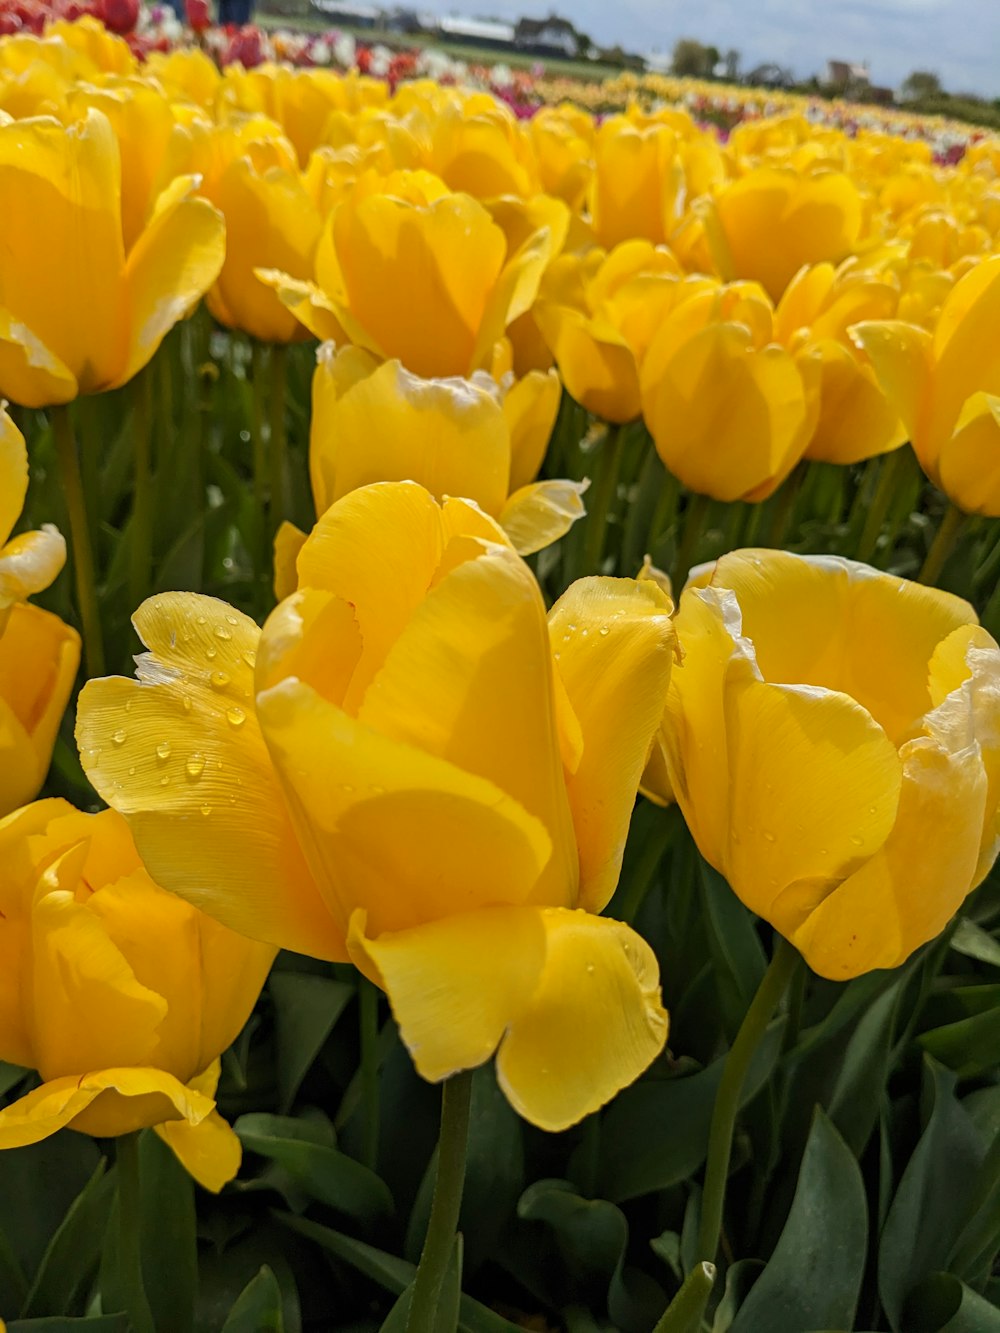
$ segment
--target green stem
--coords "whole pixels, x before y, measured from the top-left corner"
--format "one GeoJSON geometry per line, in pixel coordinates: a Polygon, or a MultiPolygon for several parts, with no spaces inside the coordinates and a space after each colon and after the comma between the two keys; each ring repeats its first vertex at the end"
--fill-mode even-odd
{"type": "Polygon", "coordinates": [[[714,1263],[702,1261],[696,1264],[654,1328],[652,1333],[699,1333],[703,1318],[715,1279],[716,1270],[714,1263]]]}
{"type": "Polygon", "coordinates": [[[431,1212],[422,1252],[413,1286],[406,1333],[438,1333],[437,1310],[439,1297],[450,1259],[456,1235],[464,1184],[472,1084],[472,1071],[462,1071],[448,1079],[443,1087],[437,1170],[431,1212]]]}
{"type": "Polygon", "coordinates": [[[623,426],[610,424],[604,442],[599,448],[598,464],[587,510],[587,529],[584,549],[585,571],[588,575],[600,573],[607,535],[609,511],[615,498],[625,441],[625,430],[623,426]]]}
{"type": "Polygon", "coordinates": [[[118,1258],[120,1287],[133,1333],[155,1333],[155,1326],[143,1283],[140,1244],[140,1216],[139,1133],[131,1132],[117,1139],[117,1160],[119,1216],[120,1229],[118,1258]]]}
{"type": "Polygon", "coordinates": [[[952,551],[959,533],[965,525],[968,516],[953,503],[949,504],[937,533],[918,576],[918,581],[925,584],[934,585],[952,551]]]}
{"type": "Polygon", "coordinates": [[[703,1261],[714,1264],[719,1243],[734,1129],[742,1091],[752,1059],[800,961],[798,951],[780,935],[776,935],[775,952],[726,1058],[712,1115],[702,1207],[698,1251],[703,1261]]]}
{"type": "Polygon", "coordinates": [[[362,1161],[372,1170],[376,1168],[380,1131],[380,1104],[378,1074],[379,1064],[378,1041],[379,1037],[378,1016],[379,991],[366,977],[359,977],[359,1028],[361,1057],[363,1134],[362,1161]]]}
{"type": "Polygon", "coordinates": [[[262,531],[266,528],[264,517],[267,489],[267,456],[265,440],[265,396],[266,355],[264,345],[253,339],[251,352],[252,362],[251,380],[252,404],[251,434],[253,457],[253,491],[256,508],[262,531]]]}
{"type": "Polygon", "coordinates": [[[78,452],[67,405],[58,405],[50,409],[61,481],[68,509],[78,607],[83,635],[87,673],[90,678],[105,675],[105,663],[101,624],[96,592],[93,555],[78,452]]]}
{"type": "Polygon", "coordinates": [[[796,501],[800,493],[808,466],[806,462],[802,461],[779,489],[767,535],[767,545],[772,548],[782,547],[796,501]]]}
{"type": "Polygon", "coordinates": [[[689,497],[683,520],[683,530],[674,568],[672,581],[675,603],[679,598],[686,581],[709,508],[710,500],[708,496],[693,492],[689,497]]]}
{"type": "Polygon", "coordinates": [[[906,445],[897,449],[883,459],[879,479],[865,521],[861,536],[853,558],[861,562],[869,562],[876,549],[888,511],[896,494],[906,462],[906,445]]]}
{"type": "Polygon", "coordinates": [[[270,348],[270,435],[269,439],[271,496],[271,522],[272,534],[278,530],[288,513],[287,482],[287,440],[285,419],[287,379],[287,346],[275,343],[270,348]]]}
{"type": "Polygon", "coordinates": [[[131,529],[131,545],[128,580],[130,605],[133,609],[142,603],[149,594],[152,580],[153,538],[153,501],[151,447],[152,415],[152,385],[149,370],[143,370],[134,379],[134,401],[132,423],[134,470],[134,484],[131,529]]]}

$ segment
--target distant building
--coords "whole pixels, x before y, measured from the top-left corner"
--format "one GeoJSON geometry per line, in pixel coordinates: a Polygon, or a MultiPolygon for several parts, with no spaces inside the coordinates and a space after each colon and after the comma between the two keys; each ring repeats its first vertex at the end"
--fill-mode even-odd
{"type": "Polygon", "coordinates": [[[832,88],[845,90],[866,88],[870,86],[870,68],[867,62],[849,62],[838,60],[828,60],[826,82],[832,88]]]}
{"type": "Polygon", "coordinates": [[[364,29],[378,27],[382,14],[381,9],[371,4],[357,3],[352,0],[311,0],[312,6],[332,23],[350,27],[364,29]]]}
{"type": "Polygon", "coordinates": [[[510,47],[514,44],[515,29],[513,25],[496,21],[475,19],[451,16],[442,18],[437,25],[437,30],[442,40],[480,46],[487,48],[510,47]]]}
{"type": "Polygon", "coordinates": [[[548,57],[576,58],[579,53],[579,38],[573,23],[554,14],[545,19],[521,18],[516,24],[514,38],[517,48],[529,54],[548,57]]]}

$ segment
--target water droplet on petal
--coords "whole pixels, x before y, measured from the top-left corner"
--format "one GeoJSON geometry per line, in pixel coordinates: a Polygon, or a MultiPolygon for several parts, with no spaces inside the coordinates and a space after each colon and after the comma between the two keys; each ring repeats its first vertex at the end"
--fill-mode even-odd
{"type": "Polygon", "coordinates": [[[162,741],[156,748],[156,755],[159,761],[164,762],[169,758],[171,751],[170,743],[166,741],[162,741]]]}
{"type": "Polygon", "coordinates": [[[171,779],[168,774],[163,776],[160,781],[160,785],[164,787],[169,785],[171,779]]]}
{"type": "Polygon", "coordinates": [[[123,729],[119,729],[114,732],[112,737],[113,743],[117,746],[123,745],[127,739],[127,732],[123,729]]]}
{"type": "Polygon", "coordinates": [[[610,633],[610,629],[607,625],[600,627],[599,632],[601,636],[608,636],[610,633]]]}
{"type": "Polygon", "coordinates": [[[235,627],[240,623],[237,617],[232,615],[227,615],[226,620],[228,624],[235,627]]]}
{"type": "Polygon", "coordinates": [[[190,756],[185,766],[188,777],[194,781],[200,778],[204,770],[206,762],[204,756],[199,753],[195,753],[190,756]]]}
{"type": "Polygon", "coordinates": [[[232,636],[231,631],[220,625],[215,627],[214,633],[217,638],[224,641],[231,640],[232,636]]]}
{"type": "Polygon", "coordinates": [[[775,833],[769,830],[765,830],[763,835],[766,841],[770,843],[776,842],[776,837],[775,833]]]}
{"type": "Polygon", "coordinates": [[[232,727],[237,728],[242,726],[246,719],[246,712],[241,708],[234,706],[227,710],[226,719],[232,727]]]}
{"type": "Polygon", "coordinates": [[[213,688],[221,690],[225,688],[230,682],[230,677],[226,672],[219,670],[211,672],[210,679],[210,683],[213,688]]]}
{"type": "Polygon", "coordinates": [[[208,817],[211,813],[212,808],[209,804],[204,804],[200,807],[200,811],[203,816],[208,817]]]}
{"type": "Polygon", "coordinates": [[[217,655],[217,650],[213,647],[209,647],[206,651],[206,657],[210,660],[214,660],[217,655]]]}
{"type": "Polygon", "coordinates": [[[256,667],[257,653],[253,650],[247,650],[242,655],[243,661],[252,669],[256,667]]]}

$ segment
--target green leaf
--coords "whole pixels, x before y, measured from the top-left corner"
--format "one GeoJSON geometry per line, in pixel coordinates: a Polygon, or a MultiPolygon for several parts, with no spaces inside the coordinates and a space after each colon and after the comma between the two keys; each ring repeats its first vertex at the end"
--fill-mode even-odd
{"type": "Polygon", "coordinates": [[[560,1254],[569,1272],[574,1290],[595,1284],[605,1292],[624,1252],[628,1238],[628,1227],[621,1210],[604,1199],[583,1199],[568,1181],[556,1180],[540,1180],[528,1187],[518,1204],[517,1213],[524,1220],[545,1223],[551,1230],[560,1254]]]}
{"type": "Polygon", "coordinates": [[[701,876],[706,910],[705,917],[725,1030],[731,1040],[737,1032],[766,969],[767,959],[756,930],[753,917],[736,896],[724,878],[704,861],[700,860],[701,876]]]}
{"type": "Polygon", "coordinates": [[[906,1313],[906,1333],[1000,1333],[1000,1310],[951,1274],[941,1272],[933,1274],[918,1285],[907,1302],[906,1313]]]}
{"type": "Polygon", "coordinates": [[[965,1221],[966,1201],[974,1192],[984,1149],[978,1132],[954,1095],[956,1076],[925,1055],[925,1087],[931,1107],[926,1126],[902,1176],[883,1229],[878,1257],[878,1285],[881,1302],[893,1331],[904,1330],[903,1307],[909,1292],[928,1274],[944,1268],[951,1249],[965,1221]]]}
{"type": "Polygon", "coordinates": [[[265,1265],[245,1288],[232,1308],[223,1327],[222,1333],[284,1333],[281,1290],[271,1269],[265,1265]]]}
{"type": "Polygon", "coordinates": [[[257,1113],[239,1117],[233,1127],[245,1148],[279,1164],[309,1196],[345,1214],[363,1221],[372,1221],[389,1215],[394,1207],[389,1188],[373,1171],[328,1144],[315,1142],[310,1125],[302,1119],[257,1113]]]}
{"type": "Polygon", "coordinates": [[[700,1333],[704,1313],[715,1282],[715,1265],[701,1261],[690,1272],[656,1327],[656,1333],[700,1333]]]}
{"type": "Polygon", "coordinates": [[[21,1312],[27,1317],[44,1313],[64,1315],[72,1314],[74,1305],[84,1285],[96,1270],[99,1262],[103,1237],[109,1218],[114,1197],[114,1177],[107,1174],[107,1160],[102,1158],[88,1183],[71,1205],[48,1247],[37,1270],[21,1312]]]}
{"type": "Polygon", "coordinates": [[[866,1261],[868,1221],[864,1182],[856,1160],[824,1112],[816,1108],[791,1208],[774,1252],[732,1324],[732,1333],[804,1333],[823,1326],[852,1327],[866,1261]]]}
{"type": "MultiPolygon", "coordinates": [[[[463,1241],[460,1233],[455,1238],[449,1265],[444,1277],[437,1306],[434,1325],[435,1333],[455,1333],[459,1326],[463,1241]]],[[[414,1285],[412,1281],[400,1295],[382,1324],[380,1333],[405,1333],[411,1304],[414,1285]]]]}
{"type": "MultiPolygon", "coordinates": [[[[706,1159],[712,1111],[724,1065],[724,1056],[699,1073],[670,1079],[647,1078],[622,1091],[602,1119],[597,1193],[616,1203],[677,1185],[692,1176],[706,1159]]],[[[780,1055],[785,1021],[781,1018],[770,1025],[752,1061],[740,1103],[748,1104],[766,1083],[780,1055]]]]}
{"type": "Polygon", "coordinates": [[[959,1077],[967,1077],[993,1071],[1000,1060],[1000,1006],[991,1010],[923,1033],[919,1038],[920,1045],[944,1065],[956,1072],[959,1077]]]}
{"type": "Polygon", "coordinates": [[[306,973],[278,971],[270,975],[268,990],[274,1003],[276,1032],[276,1069],[279,1111],[284,1115],[291,1109],[300,1086],[345,1008],[357,992],[354,986],[328,977],[306,973]]]}
{"type": "Polygon", "coordinates": [[[750,1289],[765,1267],[763,1261],[755,1259],[740,1259],[727,1269],[723,1295],[716,1309],[712,1327],[712,1333],[728,1333],[740,1307],[745,1301],[750,1289]]]}
{"type": "Polygon", "coordinates": [[[24,1274],[34,1274],[67,1213],[96,1170],[101,1155],[93,1141],[81,1134],[60,1133],[35,1144],[0,1152],[0,1227],[9,1243],[9,1251],[24,1274]]]}
{"type": "MultiPolygon", "coordinates": [[[[359,1271],[386,1290],[400,1295],[412,1281],[416,1271],[416,1266],[349,1236],[292,1214],[278,1213],[274,1216],[281,1224],[314,1242],[328,1253],[359,1271]]],[[[459,1333],[520,1333],[517,1326],[463,1293],[460,1298],[459,1333]]]]}
{"type": "Polygon", "coordinates": [[[901,975],[893,985],[876,997],[865,1011],[852,1034],[838,1068],[836,1081],[826,1107],[829,1117],[854,1154],[860,1157],[878,1120],[881,1099],[886,1084],[894,1037],[896,1009],[905,979],[901,975]]]}
{"type": "Polygon", "coordinates": [[[141,1248],[144,1283],[157,1333],[188,1333],[193,1326],[198,1280],[195,1192],[194,1182],[168,1145],[152,1130],[146,1130],[140,1140],[140,1176],[142,1196],[141,1231],[141,1248]]]}
{"type": "Polygon", "coordinates": [[[951,938],[950,947],[959,954],[993,966],[1000,967],[1000,942],[980,926],[970,919],[964,917],[959,920],[951,938]]]}

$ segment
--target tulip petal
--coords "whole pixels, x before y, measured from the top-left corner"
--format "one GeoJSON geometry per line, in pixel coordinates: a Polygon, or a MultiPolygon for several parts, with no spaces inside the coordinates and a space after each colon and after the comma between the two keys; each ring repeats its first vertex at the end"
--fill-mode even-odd
{"type": "Polygon", "coordinates": [[[804,686],[777,685],[744,678],[726,686],[725,706],[729,743],[730,829],[724,870],[742,901],[788,936],[799,925],[801,898],[827,891],[885,843],[895,822],[903,774],[896,749],[867,711],[845,694],[804,686]]]}
{"type": "Polygon", "coordinates": [[[129,306],[129,338],[127,360],[108,388],[124,384],[149,362],[166,334],[181,319],[187,316],[217,278],[225,255],[226,239],[224,217],[206,200],[195,196],[198,177],[177,177],[158,198],[152,216],[130,252],[125,269],[129,306]]]}
{"type": "MultiPolygon", "coordinates": [[[[217,1110],[213,1110],[195,1125],[184,1119],[165,1121],[155,1126],[155,1132],[168,1145],[191,1176],[207,1190],[217,1193],[237,1175],[242,1159],[242,1146],[238,1137],[217,1110]]],[[[188,1088],[214,1100],[220,1073],[220,1062],[216,1058],[201,1074],[190,1080],[188,1088]]]]}
{"type": "Polygon", "coordinates": [[[3,406],[0,404],[0,552],[20,516],[27,492],[29,476],[27,450],[24,438],[3,406]]]}
{"type": "MultiPolygon", "coordinates": [[[[506,498],[510,464],[509,430],[495,395],[474,382],[458,378],[425,380],[413,375],[397,361],[387,362],[346,390],[332,405],[313,397],[318,411],[313,420],[309,453],[323,456],[326,483],[322,488],[326,506],[345,494],[373,482],[414,480],[439,499],[448,494],[468,497],[490,513],[498,515],[506,498]]],[[[323,375],[322,364],[315,375],[323,375]]]]}
{"type": "Polygon", "coordinates": [[[975,393],[967,400],[958,420],[956,432],[942,452],[939,462],[939,476],[942,489],[964,512],[1000,516],[1000,396],[984,393],[975,393]]]}
{"type": "Polygon", "coordinates": [[[0,308],[0,397],[8,395],[23,406],[38,408],[72,401],[80,391],[76,377],[60,358],[46,346],[39,335],[8,311],[0,308]]]}
{"type": "Polygon", "coordinates": [[[356,905],[365,905],[373,933],[408,928],[464,907],[523,902],[529,897],[552,854],[552,843],[544,825],[494,783],[369,729],[301,682],[290,678],[257,696],[258,715],[312,865],[330,907],[345,928],[356,905]]]}
{"type": "Polygon", "coordinates": [[[841,981],[873,969],[898,967],[915,949],[937,935],[958,908],[973,882],[979,853],[988,783],[983,767],[969,752],[950,754],[932,739],[921,737],[902,747],[903,780],[896,823],[884,847],[821,902],[790,937],[812,968],[821,975],[841,981]]]}
{"type": "Polygon", "coordinates": [[[280,526],[274,540],[274,592],[276,600],[280,602],[295,592],[298,585],[297,558],[307,538],[307,534],[290,522],[284,521],[280,526]]]}
{"type": "MultiPolygon", "coordinates": [[[[322,341],[332,341],[339,344],[347,341],[334,306],[322,290],[314,282],[295,279],[277,269],[257,268],[253,272],[259,281],[274,289],[282,303],[304,327],[322,341]]],[[[232,317],[227,322],[236,323],[232,317]]]]}
{"type": "Polygon", "coordinates": [[[80,655],[80,639],[76,632],[57,617],[34,606],[19,603],[11,607],[5,628],[0,636],[0,813],[5,813],[33,799],[44,781],[58,730],[75,681],[80,655]]]}
{"type": "Polygon", "coordinates": [[[558,414],[563,389],[557,372],[552,369],[547,371],[533,370],[512,384],[504,396],[503,411],[510,431],[511,463],[509,488],[512,493],[533,481],[541,468],[558,414]]]}
{"type": "Polygon", "coordinates": [[[23,533],[0,549],[0,612],[12,602],[24,599],[50,586],[66,563],[66,542],[55,527],[47,524],[42,530],[23,533]]]}
{"type": "Polygon", "coordinates": [[[539,984],[523,1013],[514,1017],[497,1057],[498,1084],[516,1110],[534,1125],[555,1132],[563,1130],[599,1108],[640,1075],[664,1047],[668,1028],[667,1015],[661,1004],[657,959],[646,942],[626,925],[581,911],[546,909],[541,912],[546,936],[545,962],[539,984]]]}
{"type": "Polygon", "coordinates": [[[584,313],[570,307],[542,301],[534,308],[535,319],[558,364],[560,374],[569,394],[590,411],[610,422],[621,423],[632,420],[639,415],[641,409],[639,377],[634,354],[622,335],[607,325],[596,328],[584,313]]]}
{"type": "Polygon", "coordinates": [[[537,584],[529,569],[509,548],[493,547],[456,566],[431,588],[390,651],[367,693],[358,715],[360,723],[383,736],[454,764],[460,771],[488,781],[542,822],[554,842],[554,855],[535,891],[535,900],[564,905],[574,902],[577,884],[577,854],[559,751],[545,610],[537,584]]]}
{"type": "Polygon", "coordinates": [[[873,371],[860,363],[848,349],[833,341],[823,341],[818,347],[820,362],[820,416],[806,452],[807,458],[844,464],[855,463],[891,450],[905,443],[906,432],[895,407],[891,405],[877,384],[873,371]]]}
{"type": "Polygon", "coordinates": [[[580,857],[580,905],[597,912],[610,900],[617,883],[630,818],[639,783],[662,713],[670,679],[675,640],[671,620],[672,603],[653,581],[594,577],[576,581],[549,612],[549,635],[560,678],[580,726],[584,748],[575,772],[565,775],[580,857]]]}
{"type": "Polygon", "coordinates": [[[260,630],[251,620],[213,598],[177,592],[146,601],[134,617],[135,628],[152,652],[139,661],[139,682],[115,678],[88,682],[79,702],[77,736],[85,771],[111,805],[127,816],[140,853],[154,879],[245,936],[319,957],[344,958],[343,936],[327,912],[302,857],[253,709],[254,665],[260,630]]]}
{"type": "Polygon", "coordinates": [[[867,356],[882,391],[898,415],[914,447],[925,456],[922,422],[929,392],[931,336],[923,329],[900,320],[860,322],[850,330],[851,338],[867,356]]]}
{"type": "Polygon", "coordinates": [[[523,486],[509,497],[501,510],[499,520],[515,550],[522,556],[532,554],[559,540],[586,511],[582,498],[589,485],[589,480],[581,482],[562,480],[540,481],[523,486]]]}
{"type": "Polygon", "coordinates": [[[538,984],[545,961],[546,937],[542,911],[525,907],[487,907],[368,939],[363,911],[353,916],[347,942],[358,967],[376,978],[388,996],[403,1039],[422,1078],[436,1082],[460,1070],[476,1067],[491,1057],[508,1026],[524,1013],[538,984]]]}
{"type": "Polygon", "coordinates": [[[157,1069],[128,1067],[102,1070],[84,1075],[59,1078],[43,1084],[0,1112],[0,1149],[20,1147],[38,1142],[68,1125],[99,1137],[111,1137],[179,1116],[191,1123],[198,1123],[211,1113],[214,1102],[195,1090],[187,1088],[171,1075],[157,1069]]]}

